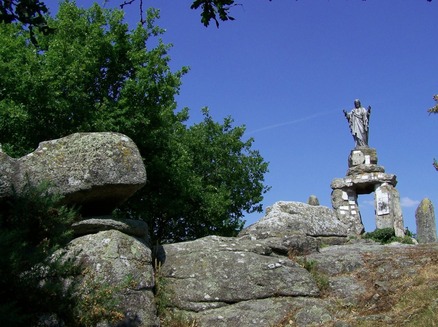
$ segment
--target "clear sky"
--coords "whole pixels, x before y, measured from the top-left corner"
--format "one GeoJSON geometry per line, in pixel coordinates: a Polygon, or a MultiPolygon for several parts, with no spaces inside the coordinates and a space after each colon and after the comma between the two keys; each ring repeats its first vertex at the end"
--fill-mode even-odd
{"type": "MultiPolygon", "coordinates": [[[[265,209],[280,200],[306,202],[311,194],[316,195],[322,205],[331,207],[331,179],[344,177],[348,168],[348,155],[355,145],[342,110],[352,109],[354,99],[359,98],[364,106],[371,106],[369,145],[377,150],[379,164],[385,167],[386,173],[397,175],[397,189],[400,193],[405,225],[415,232],[415,211],[421,199],[428,197],[438,207],[438,172],[432,167],[433,157],[438,158],[438,115],[429,115],[426,110],[435,104],[431,97],[438,92],[438,1],[414,0],[297,0],[235,0],[242,5],[231,9],[236,21],[221,23],[219,30],[213,23],[207,29],[200,23],[200,12],[189,9],[192,1],[144,0],[144,5],[161,9],[161,18],[157,24],[166,29],[163,41],[175,45],[170,52],[172,69],[176,70],[183,66],[189,66],[191,70],[183,79],[181,93],[177,98],[179,108],[190,107],[191,123],[201,121],[201,107],[208,106],[213,117],[220,121],[228,115],[233,116],[236,125],[246,125],[246,136],[255,138],[254,146],[270,164],[270,171],[266,176],[266,183],[273,187],[265,196],[263,203],[265,209]]],[[[375,230],[373,195],[359,196],[359,204],[366,230],[375,230]]],[[[127,10],[126,20],[134,25],[139,19],[138,4],[133,3],[127,10]]],[[[262,213],[246,216],[248,225],[262,217],[262,213]]],[[[56,1],[45,1],[50,10],[56,12],[56,1]]],[[[77,1],[78,5],[89,5],[92,1],[77,1]]],[[[110,0],[108,6],[119,4],[119,0],[110,0]]]]}

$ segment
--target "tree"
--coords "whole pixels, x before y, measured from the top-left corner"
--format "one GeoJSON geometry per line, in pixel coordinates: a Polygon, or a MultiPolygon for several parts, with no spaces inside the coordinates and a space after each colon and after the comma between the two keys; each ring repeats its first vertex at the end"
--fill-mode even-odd
{"type": "MultiPolygon", "coordinates": [[[[34,27],[44,34],[52,33],[53,29],[49,25],[44,15],[48,13],[48,9],[44,2],[39,0],[0,0],[0,23],[10,23],[16,21],[28,26],[33,43],[37,43],[34,37],[34,27]]],[[[219,24],[218,18],[223,21],[235,19],[229,14],[231,8],[236,5],[234,0],[196,0],[191,4],[191,9],[195,9],[202,8],[201,15],[201,22],[207,27],[212,19],[218,28],[219,24]]],[[[146,23],[143,13],[143,0],[138,0],[140,17],[141,24],[146,23]]],[[[122,9],[127,5],[133,4],[136,0],[122,0],[119,5],[122,9]]]]}
{"type": "Polygon", "coordinates": [[[48,184],[43,184],[34,187],[27,185],[10,199],[0,199],[0,318],[3,326],[36,326],[42,315],[56,314],[65,321],[72,321],[71,310],[74,305],[72,293],[65,283],[65,278],[75,272],[73,263],[65,260],[59,255],[53,257],[52,255],[71,240],[72,236],[71,225],[77,213],[73,210],[59,204],[60,196],[48,194],[48,184]]]}
{"type": "Polygon", "coordinates": [[[256,150],[251,150],[253,139],[243,141],[244,127],[233,127],[231,117],[225,118],[222,124],[215,122],[209,113],[207,108],[203,108],[204,120],[200,123],[187,128],[180,128],[175,134],[171,165],[175,183],[167,191],[175,197],[176,201],[169,203],[167,197],[156,198],[157,206],[165,209],[162,215],[151,220],[155,235],[168,241],[180,241],[213,234],[220,235],[234,236],[244,227],[243,212],[261,212],[263,207],[259,203],[263,199],[262,194],[266,192],[269,188],[263,185],[264,175],[267,171],[268,165],[256,150]]]}
{"type": "Polygon", "coordinates": [[[211,117],[198,127],[187,128],[184,123],[188,117],[188,110],[176,111],[175,95],[179,92],[182,76],[189,70],[185,67],[173,73],[169,67],[168,46],[158,38],[163,31],[154,24],[159,12],[149,9],[144,27],[140,25],[130,33],[123,21],[123,12],[119,10],[104,10],[95,4],[88,10],[78,9],[72,2],[61,3],[57,18],[48,20],[55,32],[46,36],[36,31],[40,49],[36,49],[29,41],[28,35],[20,24],[0,24],[0,123],[0,141],[5,152],[15,156],[21,156],[33,150],[40,141],[61,137],[75,132],[112,131],[127,134],[137,144],[147,169],[148,182],[124,207],[122,213],[148,222],[153,234],[160,240],[178,240],[194,238],[211,233],[234,235],[242,226],[242,212],[261,211],[259,203],[266,188],[261,187],[267,165],[256,151],[251,150],[251,141],[242,142],[243,128],[232,129],[230,120],[216,127],[211,117]],[[206,176],[214,176],[213,170],[220,168],[224,177],[240,170],[243,178],[239,181],[222,183],[206,176]],[[196,147],[192,146],[197,137],[206,139],[196,147]],[[224,155],[221,151],[229,151],[229,161],[219,158],[224,155]],[[203,147],[215,145],[208,154],[203,147]],[[215,187],[220,187],[218,192],[211,191],[215,187]],[[222,141],[222,148],[215,144],[222,141]],[[221,200],[226,209],[220,207],[221,200]],[[206,162],[213,159],[218,163],[206,162]],[[152,40],[156,46],[150,47],[152,40]]]}

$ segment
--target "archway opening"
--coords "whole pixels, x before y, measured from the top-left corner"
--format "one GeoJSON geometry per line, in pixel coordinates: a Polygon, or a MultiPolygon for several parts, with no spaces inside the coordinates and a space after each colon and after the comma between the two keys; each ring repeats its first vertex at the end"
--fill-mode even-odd
{"type": "Polygon", "coordinates": [[[375,230],[376,228],[375,214],[374,193],[369,193],[371,194],[362,194],[358,195],[358,204],[361,215],[362,223],[364,226],[366,232],[371,232],[375,230]]]}

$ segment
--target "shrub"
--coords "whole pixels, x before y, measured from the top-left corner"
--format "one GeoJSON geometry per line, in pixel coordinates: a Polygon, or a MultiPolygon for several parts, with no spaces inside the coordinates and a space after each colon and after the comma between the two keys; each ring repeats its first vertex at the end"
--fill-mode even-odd
{"type": "Polygon", "coordinates": [[[49,186],[46,182],[37,186],[25,185],[20,192],[16,192],[10,199],[0,199],[0,319],[5,326],[34,326],[42,316],[50,316],[54,314],[61,319],[68,320],[70,315],[72,302],[70,300],[71,293],[65,287],[65,278],[75,273],[74,266],[71,261],[63,260],[62,255],[53,254],[68,242],[72,237],[71,225],[77,214],[75,210],[66,207],[59,204],[61,199],[59,195],[49,194],[49,186]]]}
{"type": "Polygon", "coordinates": [[[363,238],[373,240],[382,244],[388,244],[392,242],[398,242],[406,244],[413,244],[412,238],[408,235],[404,237],[397,237],[393,228],[384,228],[380,229],[376,229],[375,231],[367,233],[364,234],[363,238]]]}

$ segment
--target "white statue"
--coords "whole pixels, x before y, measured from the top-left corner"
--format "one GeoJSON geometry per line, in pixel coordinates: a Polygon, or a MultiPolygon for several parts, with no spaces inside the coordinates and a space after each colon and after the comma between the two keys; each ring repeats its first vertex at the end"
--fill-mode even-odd
{"type": "Polygon", "coordinates": [[[356,144],[356,147],[361,146],[368,146],[369,122],[369,118],[371,113],[371,109],[370,105],[367,110],[363,107],[362,107],[359,99],[354,100],[354,108],[349,113],[343,110],[344,114],[348,121],[352,135],[356,144]]]}

